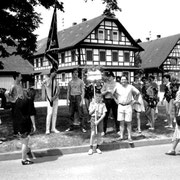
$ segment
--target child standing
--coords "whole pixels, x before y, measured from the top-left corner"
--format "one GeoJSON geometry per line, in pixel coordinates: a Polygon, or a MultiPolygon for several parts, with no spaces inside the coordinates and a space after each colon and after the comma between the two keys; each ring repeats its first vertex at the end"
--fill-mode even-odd
{"type": "Polygon", "coordinates": [[[96,139],[97,142],[96,151],[99,155],[100,154],[102,153],[99,147],[101,140],[101,134],[103,131],[103,118],[105,117],[107,110],[105,104],[104,105],[102,95],[97,93],[95,96],[95,98],[90,104],[89,109],[89,113],[91,116],[91,127],[90,144],[90,148],[88,152],[89,155],[92,155],[93,153],[93,144],[96,139]]]}
{"type": "MultiPolygon", "coordinates": [[[[176,151],[175,151],[178,144],[180,140],[180,127],[176,122],[175,129],[172,140],[172,145],[171,150],[170,150],[164,154],[168,155],[176,155],[176,151]]],[[[174,103],[178,110],[177,114],[178,114],[179,117],[180,115],[180,107],[179,109],[180,105],[180,85],[179,88],[176,94],[176,98],[174,102],[174,103]]]]}

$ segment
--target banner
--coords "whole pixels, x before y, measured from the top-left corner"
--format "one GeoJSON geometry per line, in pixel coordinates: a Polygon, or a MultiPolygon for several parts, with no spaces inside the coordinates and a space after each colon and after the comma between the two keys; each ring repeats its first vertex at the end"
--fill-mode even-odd
{"type": "Polygon", "coordinates": [[[55,7],[54,10],[51,24],[48,37],[47,42],[46,50],[45,51],[45,55],[49,62],[50,61],[51,62],[53,69],[54,67],[57,71],[58,69],[58,63],[59,65],[58,56],[58,52],[59,46],[58,42],[57,29],[57,14],[56,10],[57,8],[55,3],[55,7]]]}

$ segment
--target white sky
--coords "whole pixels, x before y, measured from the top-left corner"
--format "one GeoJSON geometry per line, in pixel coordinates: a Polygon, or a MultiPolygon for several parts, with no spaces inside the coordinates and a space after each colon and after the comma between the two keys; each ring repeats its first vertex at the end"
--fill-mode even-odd
{"type": "MultiPolygon", "coordinates": [[[[164,37],[180,33],[180,0],[117,0],[119,6],[122,10],[122,12],[115,12],[116,16],[122,24],[134,39],[140,38],[142,41],[146,41],[146,37],[151,36],[151,39],[155,39],[157,34],[162,36],[160,37],[164,37]]],[[[83,17],[88,20],[96,17],[102,14],[105,8],[105,6],[101,0],[90,0],[86,3],[82,0],[61,0],[64,4],[65,13],[58,11],[57,15],[58,19],[57,21],[58,27],[58,31],[71,26],[73,22],[81,23],[83,17]],[[64,23],[62,22],[64,18],[64,23]]],[[[48,36],[51,21],[53,12],[53,9],[47,10],[41,7],[37,7],[38,12],[41,13],[43,20],[40,26],[35,32],[38,36],[38,40],[48,36]]]]}

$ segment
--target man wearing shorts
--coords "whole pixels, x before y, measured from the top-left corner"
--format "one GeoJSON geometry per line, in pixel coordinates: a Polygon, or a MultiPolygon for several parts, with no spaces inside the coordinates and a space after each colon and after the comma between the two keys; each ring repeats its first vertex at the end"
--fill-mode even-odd
{"type": "Polygon", "coordinates": [[[132,104],[138,102],[137,100],[139,96],[140,93],[138,89],[133,86],[129,84],[128,85],[128,80],[126,76],[122,76],[121,79],[121,84],[117,84],[115,88],[114,94],[114,98],[116,102],[118,105],[118,111],[117,120],[120,121],[120,138],[121,140],[124,139],[124,122],[128,123],[127,124],[128,138],[129,143],[132,143],[131,132],[132,111],[132,104]]]}

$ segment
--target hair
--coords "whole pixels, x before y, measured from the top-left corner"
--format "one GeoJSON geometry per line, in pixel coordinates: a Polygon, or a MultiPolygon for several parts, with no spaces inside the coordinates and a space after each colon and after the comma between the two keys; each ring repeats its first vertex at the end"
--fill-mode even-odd
{"type": "Polygon", "coordinates": [[[57,71],[54,67],[50,69],[50,74],[52,74],[52,73],[57,71]]]}
{"type": "Polygon", "coordinates": [[[144,75],[141,79],[141,81],[145,81],[144,80],[146,81],[147,79],[144,75]]]}
{"type": "Polygon", "coordinates": [[[170,80],[168,81],[171,81],[171,77],[170,74],[164,74],[163,77],[164,79],[164,77],[168,79],[170,80]]]}
{"type": "Polygon", "coordinates": [[[13,74],[13,78],[14,80],[22,73],[19,72],[17,72],[13,74]]]}
{"type": "Polygon", "coordinates": [[[107,76],[110,77],[110,76],[114,77],[114,73],[112,71],[108,71],[110,72],[107,72],[107,76]]]}
{"type": "Polygon", "coordinates": [[[79,72],[79,69],[78,68],[74,68],[72,71],[73,74],[75,71],[79,72]]]}
{"type": "Polygon", "coordinates": [[[122,75],[121,78],[122,80],[122,77],[125,77],[128,82],[128,77],[126,75],[122,75]]]}
{"type": "Polygon", "coordinates": [[[155,76],[151,75],[149,75],[149,79],[152,80],[150,79],[155,80],[155,76]]]}
{"type": "Polygon", "coordinates": [[[34,101],[36,93],[36,92],[34,88],[28,88],[27,93],[28,97],[34,101]]]}

